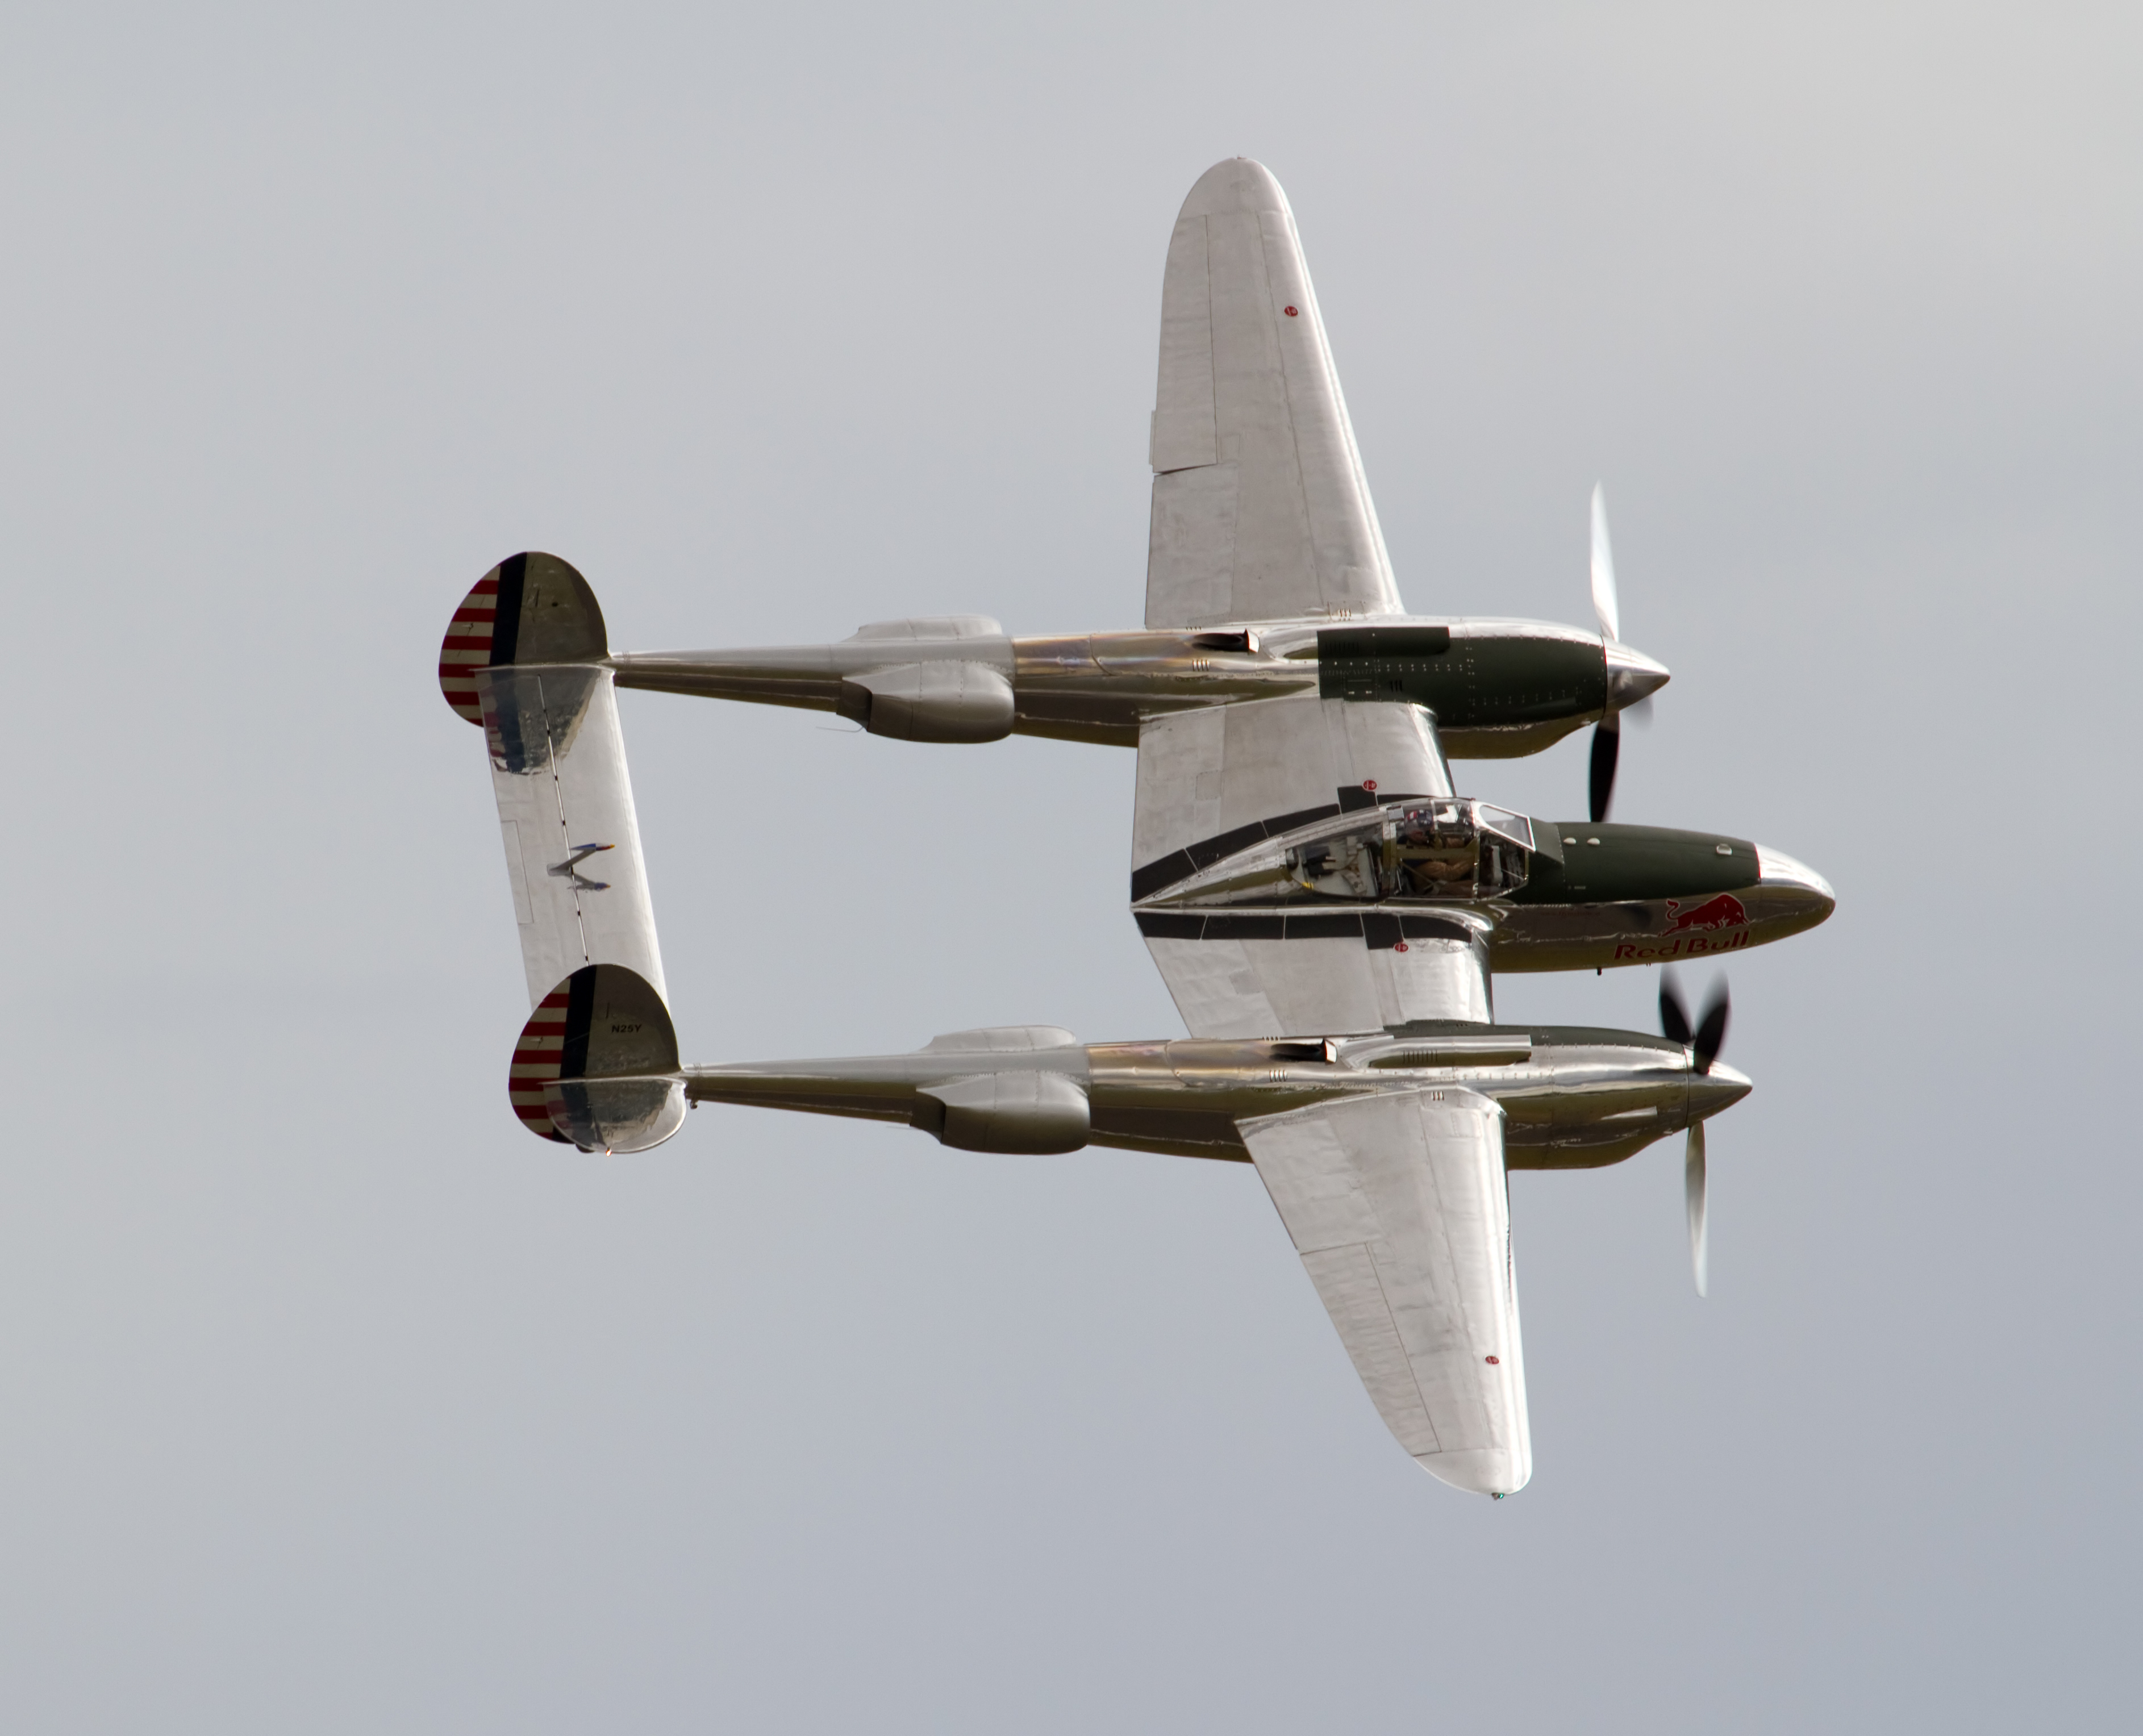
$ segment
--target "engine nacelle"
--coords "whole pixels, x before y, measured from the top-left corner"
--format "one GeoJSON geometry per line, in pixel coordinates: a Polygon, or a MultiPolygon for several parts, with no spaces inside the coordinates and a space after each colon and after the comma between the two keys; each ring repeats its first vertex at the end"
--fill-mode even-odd
{"type": "Polygon", "coordinates": [[[934,743],[982,743],[1003,739],[1012,731],[1016,700],[1011,682],[997,670],[978,661],[948,660],[903,665],[846,677],[841,683],[838,710],[874,734],[911,741],[934,743]]]}
{"type": "Polygon", "coordinates": [[[973,1076],[919,1089],[913,1120],[918,1127],[933,1133],[946,1146],[973,1151],[1012,1154],[1055,1154],[1079,1150],[1089,1141],[1091,1122],[1088,1095],[1075,1080],[1061,1072],[1022,1071],[973,1076]]]}

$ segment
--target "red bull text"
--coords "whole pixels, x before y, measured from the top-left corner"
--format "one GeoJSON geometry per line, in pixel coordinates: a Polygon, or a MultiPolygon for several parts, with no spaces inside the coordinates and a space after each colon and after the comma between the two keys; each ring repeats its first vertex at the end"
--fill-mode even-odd
{"type": "Polygon", "coordinates": [[[1648,946],[1630,943],[1617,945],[1613,957],[1617,962],[1664,960],[1725,952],[1745,947],[1750,938],[1745,906],[1731,894],[1721,894],[1689,910],[1680,910],[1678,900],[1665,901],[1670,922],[1660,944],[1648,946]]]}

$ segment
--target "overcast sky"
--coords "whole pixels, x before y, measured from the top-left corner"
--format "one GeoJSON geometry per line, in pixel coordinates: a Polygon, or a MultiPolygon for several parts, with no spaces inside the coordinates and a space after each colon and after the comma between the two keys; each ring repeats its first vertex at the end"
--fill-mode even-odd
{"type": "MultiPolygon", "coordinates": [[[[2137,1227],[2135,660],[2143,637],[2143,20],[2133,7],[1094,5],[786,8],[17,4],[0,22],[0,516],[17,745],[7,769],[8,1147],[0,1157],[0,1727],[30,1733],[1636,1730],[2108,1728],[2136,1700],[2137,1227]],[[1176,206],[1211,161],[1260,159],[1290,195],[1404,596],[1413,609],[1586,621],[1586,494],[1606,482],[1627,639],[1674,669],[1650,730],[1626,736],[1617,818],[1754,836],[1824,871],[1841,902],[1825,928],[1735,960],[1730,1058],[1757,1090],[1712,1128],[1712,1297],[1690,1293],[1675,1142],[1612,1170],[1514,1184],[1537,1473],[1495,1506],[1424,1477],[1384,1431],[1250,1169],[1121,1153],[978,1157],[904,1130],[710,1107],[657,1154],[603,1163],[536,1143],[507,1111],[503,1071],[526,1003],[480,739],[438,697],[435,649],[455,601],[504,554],[548,548],[587,574],[621,650],[825,640],[888,616],[982,611],[1024,633],[1139,624],[1161,271],[1176,206]]],[[[820,715],[630,694],[621,708],[678,1027],[695,1061],[889,1049],[986,1022],[1061,1022],[1091,1041],[1181,1032],[1124,909],[1133,758],[1066,743],[923,748],[849,734],[820,715]]],[[[1505,1016],[1651,1028],[1653,977],[1503,978],[1505,1016]]],[[[1461,764],[1470,791],[1549,817],[1583,812],[1584,738],[1529,762],[1461,764]]]]}

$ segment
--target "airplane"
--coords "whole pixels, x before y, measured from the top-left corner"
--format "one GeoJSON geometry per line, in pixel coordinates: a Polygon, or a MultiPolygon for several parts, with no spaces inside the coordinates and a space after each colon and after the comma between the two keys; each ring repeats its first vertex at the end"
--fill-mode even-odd
{"type": "Polygon", "coordinates": [[[891,623],[806,653],[612,655],[594,591],[568,562],[542,552],[513,556],[477,583],[449,624],[438,667],[448,703],[485,730],[532,1010],[509,1071],[509,1100],[532,1132],[592,1151],[642,1151],[671,1137],[699,1101],[742,1103],[903,1122],[965,1150],[1040,1153],[1095,1144],[1253,1162],[1384,1421],[1420,1464],[1448,1483],[1501,1497],[1524,1485],[1531,1466],[1504,1171],[1610,1164],[1681,1131],[1694,1275],[1706,1288],[1705,1122],[1751,1087],[1718,1059],[1729,1015],[1722,997],[1693,1024],[1671,984],[1661,988],[1662,1036],[1494,1021],[1494,971],[1616,967],[1720,956],[1813,927],[1835,906],[1828,883],[1794,859],[1739,838],[1607,823],[1616,720],[1666,674],[1620,643],[1603,507],[1594,500],[1596,637],[1541,624],[1434,621],[1402,614],[1284,194],[1262,166],[1237,158],[1200,177],[1175,230],[1165,283],[1146,635],[1009,642],[977,616],[891,623]],[[824,705],[907,739],[977,740],[1015,730],[1136,744],[1131,911],[1190,1033],[1187,1040],[1088,1046],[1050,1026],[954,1033],[912,1055],[734,1066],[682,1066],[671,1019],[615,702],[621,685],[824,705]],[[1456,793],[1446,755],[1454,740],[1486,755],[1532,751],[1594,720],[1593,819],[1547,823],[1456,793]],[[1045,670],[1037,643],[1085,645],[1045,670]]]}

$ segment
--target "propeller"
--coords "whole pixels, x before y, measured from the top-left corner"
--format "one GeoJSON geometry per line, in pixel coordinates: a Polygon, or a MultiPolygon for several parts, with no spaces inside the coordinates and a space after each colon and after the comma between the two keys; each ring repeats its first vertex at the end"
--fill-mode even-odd
{"type": "Polygon", "coordinates": [[[1593,605],[1605,638],[1619,640],[1619,607],[1602,486],[1596,483],[1591,501],[1591,574],[1593,605]]]}
{"type": "MultiPolygon", "coordinates": [[[[1691,1048],[1695,1071],[1708,1075],[1723,1046],[1730,1014],[1730,998],[1724,978],[1714,985],[1694,1030],[1671,971],[1662,972],[1659,999],[1662,1032],[1669,1040],[1691,1048]]],[[[1693,1273],[1699,1297],[1707,1294],[1708,1273],[1706,1146],[1703,1120],[1692,1119],[1687,1130],[1685,1164],[1685,1192],[1693,1273]]]]}
{"type": "Polygon", "coordinates": [[[1696,1290],[1700,1298],[1707,1295],[1708,1254],[1706,1230],[1707,1184],[1705,1124],[1700,1120],[1690,1123],[1687,1134],[1685,1165],[1685,1203],[1694,1277],[1696,1290]]]}
{"type": "MultiPolygon", "coordinates": [[[[1605,642],[1619,641],[1619,604],[1602,486],[1596,483],[1591,502],[1591,578],[1593,604],[1605,642]]],[[[1611,806],[1619,754],[1621,719],[1614,707],[1611,683],[1601,720],[1596,728],[1591,744],[1589,779],[1590,819],[1595,824],[1606,819],[1611,806]]]]}

